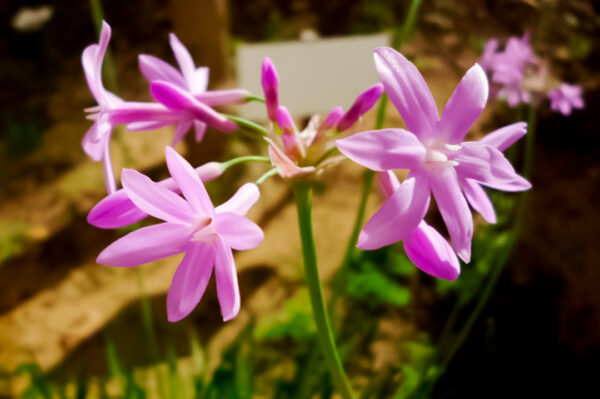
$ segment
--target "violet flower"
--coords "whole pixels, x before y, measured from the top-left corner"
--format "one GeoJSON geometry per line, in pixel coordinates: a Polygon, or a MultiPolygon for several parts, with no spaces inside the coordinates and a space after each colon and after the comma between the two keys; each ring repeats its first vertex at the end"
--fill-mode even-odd
{"type": "Polygon", "coordinates": [[[183,252],[185,256],[175,272],[167,298],[168,321],[174,322],[182,319],[192,311],[200,300],[207,286],[214,268],[218,296],[224,321],[230,320],[238,314],[240,307],[240,296],[232,249],[241,250],[253,249],[263,240],[263,232],[258,226],[244,216],[259,197],[258,187],[251,183],[242,186],[231,199],[218,207],[214,207],[200,179],[192,167],[172,148],[166,147],[166,160],[170,173],[186,200],[134,170],[124,169],[122,178],[125,191],[133,203],[144,212],[165,222],[139,229],[115,241],[99,254],[97,262],[105,265],[121,267],[135,266],[183,252]]]}
{"type": "MultiPolygon", "coordinates": [[[[249,94],[245,89],[232,89],[207,91],[209,76],[209,67],[196,67],[190,53],[172,32],[169,37],[172,50],[179,66],[179,70],[159,58],[149,55],[141,54],[138,58],[140,70],[149,83],[160,81],[165,82],[189,94],[204,106],[195,105],[202,108],[204,112],[200,114],[196,113],[197,119],[190,119],[182,120],[178,123],[172,145],[180,141],[193,125],[195,131],[195,138],[197,142],[201,141],[205,133],[207,124],[226,132],[235,130],[235,124],[216,112],[210,107],[241,103],[245,102],[249,94]]],[[[169,104],[165,103],[168,108],[172,109],[169,104]]]]}
{"type": "MultiPolygon", "coordinates": [[[[405,193],[398,190],[391,196],[365,226],[359,238],[358,247],[365,249],[376,249],[402,239],[420,224],[425,214],[432,193],[448,229],[455,252],[467,263],[470,259],[473,222],[468,203],[477,209],[487,206],[489,201],[479,184],[506,191],[528,190],[531,186],[525,179],[518,175],[499,149],[484,140],[476,142],[463,142],[464,137],[485,106],[488,94],[488,84],[484,71],[477,63],[466,73],[448,101],[440,118],[430,90],[416,67],[401,54],[390,48],[378,48],[375,52],[375,64],[389,98],[405,121],[407,129],[387,129],[360,133],[337,141],[338,149],[350,159],[375,171],[385,171],[397,169],[411,169],[407,179],[403,184],[405,193]]],[[[504,128],[503,136],[514,135],[517,126],[504,128]]]]}
{"type": "MultiPolygon", "coordinates": [[[[403,243],[405,252],[411,261],[419,268],[425,272],[435,277],[452,281],[456,279],[460,273],[460,264],[454,251],[447,241],[432,227],[423,220],[412,231],[408,231],[404,234],[403,243]]],[[[378,184],[387,199],[398,191],[402,194],[407,194],[412,190],[405,190],[403,184],[412,184],[406,182],[401,184],[398,180],[395,174],[391,171],[379,172],[376,175],[378,184]]],[[[405,199],[410,202],[410,197],[405,199]]]]}
{"type": "Polygon", "coordinates": [[[584,106],[584,102],[582,96],[582,89],[580,86],[563,83],[557,88],[548,92],[547,95],[551,102],[551,109],[554,111],[558,111],[565,115],[570,115],[573,109],[582,109],[584,106]]]}

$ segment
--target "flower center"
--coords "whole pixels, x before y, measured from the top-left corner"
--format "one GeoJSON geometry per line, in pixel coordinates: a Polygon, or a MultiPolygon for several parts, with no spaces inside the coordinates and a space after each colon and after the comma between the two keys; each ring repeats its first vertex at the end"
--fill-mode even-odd
{"type": "Polygon", "coordinates": [[[449,158],[449,154],[450,155],[461,148],[460,145],[442,144],[435,142],[425,143],[426,151],[424,160],[424,164],[427,168],[432,169],[436,169],[442,167],[446,167],[450,166],[453,167],[458,165],[458,162],[449,158]]]}
{"type": "Polygon", "coordinates": [[[212,218],[204,216],[200,216],[194,221],[192,225],[193,232],[192,234],[191,241],[197,242],[204,241],[209,241],[213,236],[217,234],[214,223],[212,218]]]}

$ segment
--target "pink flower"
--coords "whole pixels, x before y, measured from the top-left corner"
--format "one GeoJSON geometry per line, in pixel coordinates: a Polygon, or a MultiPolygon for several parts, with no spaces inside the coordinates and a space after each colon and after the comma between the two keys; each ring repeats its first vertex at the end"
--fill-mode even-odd
{"type": "MultiPolygon", "coordinates": [[[[201,104],[199,105],[192,100],[196,108],[201,108],[203,113],[195,112],[196,119],[189,119],[180,121],[176,128],[176,133],[173,140],[173,145],[180,141],[193,124],[195,131],[195,140],[201,142],[208,124],[220,130],[228,132],[236,129],[236,125],[215,111],[211,107],[245,102],[249,94],[246,90],[240,89],[215,90],[207,91],[209,78],[209,67],[196,67],[190,54],[186,48],[172,32],[169,37],[172,50],[179,66],[179,70],[157,57],[143,54],[138,57],[139,67],[145,78],[151,83],[158,81],[167,83],[182,91],[186,92],[201,104]]],[[[173,110],[169,103],[165,101],[164,105],[173,110]]],[[[161,102],[160,98],[156,99],[161,102]]]]}
{"type": "MultiPolygon", "coordinates": [[[[460,273],[460,264],[452,248],[444,238],[432,227],[422,220],[414,230],[407,232],[404,236],[403,243],[405,252],[411,261],[419,268],[425,272],[435,277],[452,281],[456,279],[460,273]]],[[[401,184],[393,172],[389,171],[385,172],[378,172],[376,176],[380,188],[387,198],[391,197],[398,190],[402,196],[411,193],[410,189],[405,189],[404,184],[411,184],[410,181],[401,184]]],[[[410,203],[411,198],[406,197],[405,200],[410,203]]]]}
{"type": "MultiPolygon", "coordinates": [[[[483,140],[476,142],[463,142],[464,137],[485,106],[488,94],[488,84],[484,71],[477,63],[466,73],[448,101],[440,118],[430,90],[416,67],[398,52],[390,48],[378,48],[375,52],[375,64],[389,98],[405,121],[407,129],[387,129],[360,133],[337,141],[338,149],[350,159],[375,171],[385,171],[397,169],[411,169],[408,177],[402,185],[404,191],[396,190],[364,227],[358,242],[359,249],[375,249],[407,237],[421,222],[427,210],[432,193],[448,229],[455,252],[466,262],[470,260],[473,223],[468,203],[476,209],[492,205],[479,184],[506,191],[519,191],[528,189],[532,186],[523,178],[519,176],[497,147],[483,140]]],[[[514,137],[520,127],[512,125],[501,132],[502,137],[514,137]]],[[[486,207],[486,214],[491,220],[491,215],[486,207]]]]}
{"type": "Polygon", "coordinates": [[[582,96],[582,90],[580,86],[563,83],[556,89],[551,91],[547,94],[551,102],[551,109],[554,111],[558,111],[565,115],[570,115],[573,109],[582,109],[584,106],[584,102],[582,96]]]}
{"type": "Polygon", "coordinates": [[[175,272],[167,298],[167,310],[169,322],[179,321],[190,313],[201,299],[214,269],[218,296],[224,321],[230,320],[238,314],[240,307],[240,297],[232,249],[241,250],[251,249],[259,245],[263,238],[263,232],[258,226],[244,216],[259,197],[258,187],[251,183],[242,186],[231,199],[218,207],[214,207],[199,177],[192,167],[172,148],[166,147],[166,160],[170,173],[185,199],[134,170],[124,169],[122,178],[125,191],[133,203],[145,213],[164,221],[159,224],[139,229],[117,240],[101,252],[97,259],[98,263],[111,266],[124,267],[135,266],[183,252],[185,256],[175,272]]]}

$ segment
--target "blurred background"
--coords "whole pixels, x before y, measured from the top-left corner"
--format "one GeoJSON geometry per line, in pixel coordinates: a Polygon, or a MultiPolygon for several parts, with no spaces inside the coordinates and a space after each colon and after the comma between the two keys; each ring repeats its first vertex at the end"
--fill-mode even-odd
{"type": "MultiPolygon", "coordinates": [[[[530,34],[536,54],[548,60],[558,79],[583,86],[586,106],[567,117],[550,110],[547,102],[538,106],[534,141],[535,155],[530,177],[534,187],[528,196],[491,193],[500,221],[491,227],[477,217],[473,259],[456,283],[440,282],[414,268],[398,245],[366,253],[357,252],[340,268],[360,198],[363,170],[348,162],[328,172],[319,183],[314,212],[321,275],[327,287],[339,347],[351,382],[363,398],[594,397],[600,343],[600,122],[597,110],[600,99],[600,3],[592,0],[427,0],[419,1],[383,0],[219,0],[55,1],[3,0],[0,11],[0,397],[83,398],[291,398],[336,397],[319,352],[301,265],[295,210],[288,187],[277,179],[265,183],[261,200],[249,216],[265,229],[265,241],[259,248],[236,255],[243,309],[234,322],[222,323],[213,282],[190,317],[173,325],[166,321],[165,296],[180,256],[136,268],[119,269],[96,265],[95,258],[104,247],[131,229],[99,230],[86,223],[86,214],[105,194],[101,165],[86,158],[79,143],[90,125],[82,109],[95,105],[83,75],[80,58],[84,47],[97,41],[97,22],[104,16],[114,29],[105,66],[105,83],[122,99],[151,101],[147,83],[137,69],[137,54],[152,54],[174,64],[167,33],[175,32],[199,64],[211,67],[210,88],[237,87],[236,52],[240,45],[381,33],[403,38],[402,51],[419,66],[441,108],[464,73],[481,55],[486,39],[530,34]],[[416,17],[413,29],[403,29],[412,3],[416,17]]],[[[128,167],[143,171],[155,180],[167,176],[163,154],[173,135],[171,127],[154,132],[117,132],[113,144],[115,168],[128,167]]],[[[194,166],[265,150],[242,137],[228,137],[211,130],[200,145],[186,141],[179,148],[194,166]]],[[[527,112],[492,101],[472,131],[473,138],[526,117],[527,112]]],[[[207,186],[216,204],[227,198],[245,181],[255,180],[264,170],[240,165],[207,186]]],[[[402,121],[391,104],[386,108],[386,126],[402,126],[402,121]]],[[[382,196],[374,189],[367,204],[367,218],[381,205],[382,196]]],[[[511,154],[518,168],[522,168],[522,143],[511,154]]],[[[374,127],[375,109],[364,119],[365,130],[374,127]]],[[[434,211],[431,222],[441,225],[434,211]]],[[[355,56],[370,59],[371,52],[355,56]]]]}

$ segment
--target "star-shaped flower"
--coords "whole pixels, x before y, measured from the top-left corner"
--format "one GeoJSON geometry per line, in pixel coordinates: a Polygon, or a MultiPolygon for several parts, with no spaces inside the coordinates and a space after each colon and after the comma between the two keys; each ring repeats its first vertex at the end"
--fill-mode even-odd
{"type": "Polygon", "coordinates": [[[183,252],[185,256],[175,272],[167,298],[168,319],[172,322],[180,320],[189,314],[201,299],[214,269],[216,280],[217,292],[224,321],[230,320],[238,314],[240,307],[240,297],[232,249],[241,250],[252,249],[260,244],[263,238],[263,232],[258,226],[244,216],[259,197],[258,187],[251,183],[242,186],[231,199],[218,207],[214,207],[199,177],[192,167],[171,147],[166,148],[166,160],[170,173],[185,199],[136,171],[125,168],[122,177],[124,189],[131,201],[142,211],[165,222],[142,228],[127,235],[114,242],[101,252],[97,259],[98,263],[111,266],[124,267],[135,266],[183,252]]]}
{"type": "MultiPolygon", "coordinates": [[[[358,247],[365,249],[375,249],[406,238],[421,222],[429,205],[430,197],[432,193],[446,225],[456,253],[467,263],[470,259],[473,222],[468,203],[481,203],[480,197],[487,197],[479,184],[506,191],[522,191],[531,187],[527,181],[518,175],[499,149],[484,140],[476,142],[463,142],[464,137],[485,106],[488,94],[488,84],[484,71],[477,63],[467,72],[448,101],[440,118],[432,95],[422,76],[414,65],[398,52],[390,48],[378,48],[375,52],[375,64],[389,98],[404,119],[407,129],[388,129],[359,133],[336,142],[339,150],[354,161],[376,171],[385,171],[397,169],[411,169],[404,189],[408,194],[398,194],[399,189],[391,196],[365,226],[359,238],[358,247]]],[[[510,136],[518,127],[507,127],[503,135],[510,136]]]]}

